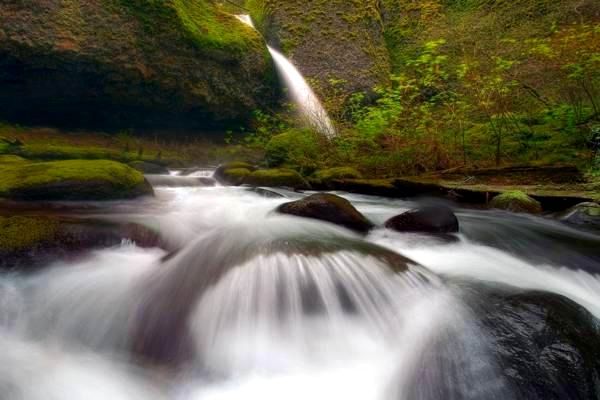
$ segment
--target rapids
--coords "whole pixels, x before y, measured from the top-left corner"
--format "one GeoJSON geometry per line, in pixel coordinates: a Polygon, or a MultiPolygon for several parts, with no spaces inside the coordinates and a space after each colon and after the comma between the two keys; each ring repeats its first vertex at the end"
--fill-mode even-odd
{"type": "MultiPolygon", "coordinates": [[[[275,206],[304,195],[279,189],[284,198],[269,198],[240,187],[156,186],[156,199],[94,205],[77,213],[145,223],[158,229],[177,252],[171,255],[160,249],[142,249],[127,241],[119,246],[91,252],[81,260],[54,263],[33,274],[7,272],[0,275],[0,399],[135,399],[212,400],[247,399],[338,399],[355,400],[522,399],[491,349],[494,342],[486,324],[479,324],[470,284],[556,293],[567,297],[600,318],[600,236],[577,230],[547,218],[488,211],[456,209],[462,232],[453,240],[415,234],[399,234],[379,227],[365,238],[330,224],[274,214],[275,206]]],[[[376,224],[429,199],[415,202],[341,193],[376,224]]],[[[192,176],[206,177],[205,169],[192,176]]]]}

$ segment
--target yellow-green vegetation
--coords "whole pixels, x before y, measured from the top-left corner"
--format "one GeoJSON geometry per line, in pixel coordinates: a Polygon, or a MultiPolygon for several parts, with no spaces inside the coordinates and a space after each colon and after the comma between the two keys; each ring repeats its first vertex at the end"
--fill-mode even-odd
{"type": "Polygon", "coordinates": [[[335,168],[330,168],[316,171],[311,178],[311,183],[322,184],[326,185],[336,180],[355,179],[362,179],[362,174],[354,168],[350,167],[333,167],[335,168]]]}
{"type": "Polygon", "coordinates": [[[171,29],[175,31],[183,27],[185,35],[195,46],[202,50],[225,50],[224,55],[230,56],[242,53],[251,47],[263,49],[264,45],[259,35],[254,31],[245,27],[232,15],[223,11],[211,0],[116,0],[119,5],[129,10],[142,22],[150,34],[155,33],[160,29],[171,29]]]}
{"type": "Polygon", "coordinates": [[[223,171],[223,177],[225,181],[233,185],[239,185],[243,183],[246,177],[252,173],[249,169],[245,168],[228,168],[223,171]]]}
{"type": "MultiPolygon", "coordinates": [[[[272,142],[257,134],[267,154],[268,165],[284,165],[301,171],[338,165],[354,165],[368,177],[391,177],[451,169],[461,166],[473,169],[484,167],[521,164],[547,165],[570,163],[595,176],[600,175],[600,162],[592,162],[600,146],[600,4],[592,0],[543,1],[425,0],[381,0],[382,22],[393,69],[389,77],[391,84],[375,88],[377,99],[358,91],[349,97],[344,91],[329,90],[323,99],[328,110],[344,109],[331,113],[339,136],[327,144],[308,134],[298,134],[294,127],[298,123],[285,114],[279,114],[278,122],[262,117],[257,132],[271,132],[272,142]]],[[[291,0],[283,9],[297,17],[313,13],[314,18],[328,20],[318,12],[321,2],[302,3],[291,0]]],[[[300,42],[308,33],[288,28],[300,42]]],[[[294,24],[305,25],[301,18],[294,24]]]]}
{"type": "Polygon", "coordinates": [[[515,212],[525,212],[534,214],[538,214],[542,212],[542,206],[538,201],[532,198],[522,191],[508,191],[494,197],[490,203],[490,207],[515,212]]]}
{"type": "Polygon", "coordinates": [[[0,216],[0,254],[18,252],[32,249],[41,244],[51,242],[56,236],[59,223],[54,219],[50,217],[36,217],[16,216],[6,217],[0,216]]]}
{"type": "Polygon", "coordinates": [[[308,188],[309,186],[306,180],[296,171],[287,169],[266,169],[264,170],[257,170],[246,176],[243,183],[253,186],[278,187],[308,188]]]}
{"type": "Polygon", "coordinates": [[[23,200],[104,200],[134,197],[152,192],[141,173],[127,166],[114,161],[102,160],[69,160],[65,161],[18,163],[8,163],[0,164],[0,197],[23,200]]]}
{"type": "Polygon", "coordinates": [[[9,164],[22,163],[27,162],[27,160],[19,156],[15,155],[0,155],[0,164],[9,164]]]}

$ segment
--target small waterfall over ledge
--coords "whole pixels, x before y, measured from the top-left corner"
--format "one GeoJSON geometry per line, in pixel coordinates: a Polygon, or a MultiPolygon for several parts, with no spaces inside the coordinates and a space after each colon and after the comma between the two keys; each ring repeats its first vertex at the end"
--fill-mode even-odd
{"type": "MultiPolygon", "coordinates": [[[[308,125],[329,138],[335,137],[336,133],[335,129],[327,112],[316,95],[297,68],[282,54],[270,46],[267,46],[276,66],[277,70],[287,87],[290,98],[298,108],[297,110],[302,118],[308,125]]],[[[254,29],[256,29],[249,15],[237,15],[236,17],[241,21],[254,29]]]]}

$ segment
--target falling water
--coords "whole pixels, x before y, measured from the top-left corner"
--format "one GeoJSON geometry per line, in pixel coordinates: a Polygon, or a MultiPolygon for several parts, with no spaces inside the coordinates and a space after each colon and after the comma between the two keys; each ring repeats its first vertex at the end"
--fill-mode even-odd
{"type": "MultiPolygon", "coordinates": [[[[296,106],[300,115],[307,124],[330,139],[336,135],[336,131],[330,118],[316,95],[297,68],[282,54],[270,46],[267,46],[277,68],[277,70],[284,82],[288,90],[289,95],[296,106]]],[[[246,24],[255,29],[255,27],[249,15],[238,15],[237,18],[246,24]]]]}

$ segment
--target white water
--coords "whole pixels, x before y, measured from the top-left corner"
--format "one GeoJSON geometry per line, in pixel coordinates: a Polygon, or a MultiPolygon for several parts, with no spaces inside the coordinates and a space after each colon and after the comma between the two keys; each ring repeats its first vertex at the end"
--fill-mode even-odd
{"type": "MultiPolygon", "coordinates": [[[[270,46],[267,46],[268,50],[272,57],[278,72],[280,76],[283,80],[288,91],[288,95],[295,105],[299,114],[306,124],[329,138],[336,136],[336,130],[327,112],[310,86],[296,67],[282,54],[270,46]]],[[[255,27],[249,15],[238,15],[237,18],[244,23],[255,29],[255,27]]]]}
{"type": "MultiPolygon", "coordinates": [[[[467,387],[460,398],[509,400],[514,397],[487,350],[486,334],[474,323],[472,314],[436,275],[412,266],[407,272],[393,275],[372,251],[358,252],[344,241],[363,243],[363,239],[343,229],[324,223],[274,215],[270,211],[287,199],[267,199],[241,188],[210,187],[158,188],[156,204],[146,212],[172,242],[183,249],[177,256],[161,263],[162,250],[143,250],[131,244],[92,253],[84,260],[68,264],[61,263],[30,276],[0,275],[0,399],[11,399],[174,399],[178,400],[289,399],[397,400],[423,398],[413,392],[438,387],[434,376],[423,375],[415,387],[416,366],[434,357],[435,364],[457,373],[467,387]],[[140,309],[149,310],[152,318],[177,312],[185,303],[191,303],[191,315],[186,327],[192,340],[189,363],[175,372],[138,362],[128,351],[137,337],[130,336],[140,322],[140,309]],[[341,248],[322,252],[294,250],[287,246],[298,238],[322,244],[335,237],[341,248]],[[216,268],[214,263],[234,261],[249,249],[255,251],[229,268],[216,268]],[[444,360],[437,360],[438,348],[444,360]]],[[[600,278],[550,262],[533,263],[511,253],[463,238],[457,243],[450,244],[417,235],[404,235],[378,229],[366,239],[403,253],[439,275],[505,283],[517,287],[548,290],[568,296],[600,316],[600,278]]],[[[411,206],[405,202],[365,196],[347,196],[370,218],[379,222],[411,206]]],[[[181,338],[174,324],[164,326],[172,341],[181,338]]],[[[467,228],[473,216],[459,215],[467,228]]],[[[546,223],[536,219],[525,222],[535,227],[546,223]]],[[[508,241],[521,238],[506,234],[508,241]]]]}

